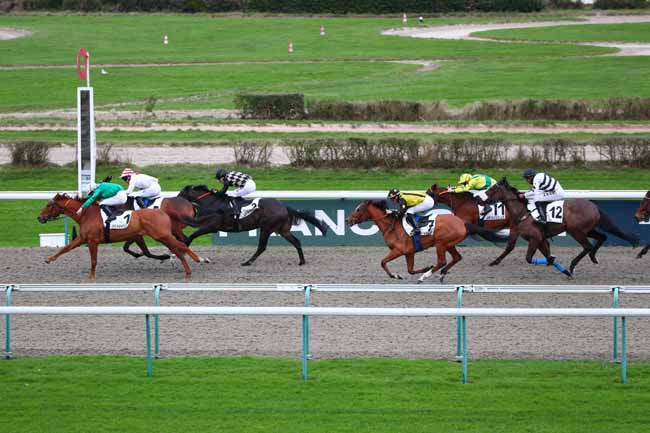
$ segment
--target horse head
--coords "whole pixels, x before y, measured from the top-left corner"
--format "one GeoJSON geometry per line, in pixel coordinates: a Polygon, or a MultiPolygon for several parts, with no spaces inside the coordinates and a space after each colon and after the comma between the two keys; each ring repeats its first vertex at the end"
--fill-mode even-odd
{"type": "Polygon", "coordinates": [[[642,200],[639,207],[636,211],[634,216],[637,222],[648,221],[650,218],[650,191],[648,191],[645,196],[642,200]]]}
{"type": "Polygon", "coordinates": [[[429,187],[429,188],[427,192],[433,195],[434,199],[438,200],[436,201],[441,201],[445,203],[447,202],[446,197],[447,192],[448,194],[447,188],[446,188],[439,186],[435,183],[429,187]]]}
{"type": "Polygon", "coordinates": [[[347,222],[349,226],[353,226],[369,220],[373,219],[373,213],[376,217],[378,209],[382,214],[386,214],[388,208],[386,200],[366,200],[358,205],[351,215],[347,218],[347,222]]]}
{"type": "Polygon", "coordinates": [[[55,219],[59,217],[65,210],[65,206],[66,200],[74,200],[66,194],[61,194],[57,193],[45,206],[40,213],[36,219],[42,224],[55,219]]]}
{"type": "Polygon", "coordinates": [[[487,190],[484,192],[487,197],[486,203],[490,204],[501,201],[504,202],[515,200],[523,203],[523,200],[518,189],[509,184],[505,176],[498,182],[487,190]]]}

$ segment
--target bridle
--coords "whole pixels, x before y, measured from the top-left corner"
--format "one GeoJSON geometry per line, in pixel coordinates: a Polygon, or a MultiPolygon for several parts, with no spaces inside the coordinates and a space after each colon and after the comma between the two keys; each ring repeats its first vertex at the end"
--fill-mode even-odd
{"type": "MultiPolygon", "coordinates": [[[[54,199],[50,200],[50,204],[59,208],[64,212],[62,212],[64,215],[68,205],[73,199],[68,197],[66,201],[61,205],[55,200],[54,199]]],[[[52,221],[56,220],[60,218],[61,214],[55,217],[51,216],[48,213],[47,220],[48,221],[52,221]]]]}
{"type": "MultiPolygon", "coordinates": [[[[515,193],[515,197],[511,198],[506,198],[498,200],[505,203],[514,201],[518,202],[522,204],[522,208],[518,215],[514,217],[514,221],[516,225],[520,224],[528,218],[529,214],[527,209],[525,205],[521,201],[515,193]]],[[[497,184],[500,188],[505,186],[497,184]]],[[[489,199],[494,203],[497,201],[493,201],[493,199],[489,199]]]]}

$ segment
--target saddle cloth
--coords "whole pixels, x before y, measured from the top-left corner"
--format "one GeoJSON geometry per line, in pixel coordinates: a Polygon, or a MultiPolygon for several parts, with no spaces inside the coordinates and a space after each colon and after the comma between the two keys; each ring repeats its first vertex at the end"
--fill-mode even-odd
{"type": "MultiPolygon", "coordinates": [[[[546,205],[546,221],[549,223],[563,223],[564,211],[564,200],[559,200],[551,202],[546,205]]],[[[528,209],[535,220],[539,220],[539,216],[535,205],[529,202],[528,205],[528,209]]]]}
{"type": "Polygon", "coordinates": [[[260,198],[256,198],[240,208],[240,214],[239,219],[241,220],[245,218],[251,214],[256,210],[259,208],[259,204],[260,198]]]}
{"type": "Polygon", "coordinates": [[[505,205],[501,202],[497,202],[493,204],[488,206],[484,206],[477,204],[478,208],[479,216],[483,215],[483,212],[486,207],[489,207],[489,212],[485,216],[480,218],[481,220],[485,221],[504,220],[506,219],[505,210],[505,205]]]}
{"type": "MultiPolygon", "coordinates": [[[[150,198],[144,199],[150,201],[148,207],[147,205],[147,209],[160,209],[162,202],[165,199],[162,197],[155,197],[154,199],[150,198]]],[[[138,206],[137,201],[133,200],[133,204],[134,210],[139,210],[141,209],[139,205],[138,206]]]]}
{"type": "MultiPolygon", "coordinates": [[[[416,215],[416,221],[418,224],[419,234],[422,236],[427,236],[433,234],[435,230],[435,225],[437,216],[443,214],[451,214],[450,210],[442,209],[431,209],[425,213],[416,215]]],[[[402,224],[405,231],[410,234],[414,228],[408,222],[405,215],[402,220],[402,224]]]]}
{"type": "MultiPolygon", "coordinates": [[[[110,229],[115,230],[119,230],[128,228],[131,218],[133,211],[127,210],[129,211],[124,211],[113,220],[110,224],[110,229]]],[[[104,227],[106,224],[107,216],[103,210],[101,212],[102,220],[104,227]]]]}

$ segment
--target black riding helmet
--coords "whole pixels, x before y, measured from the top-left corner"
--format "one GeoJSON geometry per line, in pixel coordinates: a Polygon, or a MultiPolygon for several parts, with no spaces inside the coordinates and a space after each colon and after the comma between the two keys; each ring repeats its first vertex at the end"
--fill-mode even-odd
{"type": "Polygon", "coordinates": [[[397,188],[391,188],[388,193],[388,198],[393,199],[400,196],[400,190],[397,188]]]}
{"type": "Polygon", "coordinates": [[[531,168],[528,168],[524,170],[523,175],[522,173],[523,178],[527,178],[526,179],[534,177],[537,173],[536,170],[535,170],[531,168]]]}
{"type": "Polygon", "coordinates": [[[215,176],[216,179],[220,179],[226,176],[228,172],[224,169],[221,168],[217,169],[215,176]]]}

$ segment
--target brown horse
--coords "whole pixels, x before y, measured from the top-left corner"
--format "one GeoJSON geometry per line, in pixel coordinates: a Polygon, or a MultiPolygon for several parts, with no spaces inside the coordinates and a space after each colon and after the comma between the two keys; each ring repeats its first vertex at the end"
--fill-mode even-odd
{"type": "Polygon", "coordinates": [[[409,274],[423,274],[417,282],[422,282],[440,269],[440,282],[442,283],[450,268],[463,258],[455,247],[466,238],[468,234],[478,234],[492,241],[499,240],[493,232],[474,225],[465,223],[459,218],[452,214],[442,214],[437,217],[434,233],[428,236],[421,236],[421,243],[422,251],[431,247],[436,247],[437,262],[435,265],[420,269],[414,269],[414,257],[416,250],[412,238],[406,232],[401,224],[401,220],[397,212],[389,211],[385,200],[366,200],[359,205],[346,221],[352,226],[367,221],[372,220],[383,234],[386,243],[390,250],[380,263],[382,267],[389,277],[396,279],[404,279],[399,274],[390,272],[387,263],[401,256],[405,256],[409,274]],[[451,253],[452,261],[447,264],[446,259],[446,252],[451,253]]]}
{"type": "Polygon", "coordinates": [[[565,200],[563,212],[563,223],[548,223],[546,228],[541,227],[531,216],[526,206],[526,200],[520,192],[509,184],[505,178],[486,191],[488,199],[486,203],[503,202],[519,229],[519,235],[529,243],[526,257],[527,263],[553,265],[561,272],[571,278],[575,268],[582,258],[588,254],[593,263],[597,264],[596,253],[608,237],[597,228],[628,241],[634,246],[638,246],[639,240],[634,234],[626,233],[619,229],[609,216],[607,215],[593,203],[584,199],[577,199],[565,200]],[[549,245],[546,238],[558,235],[563,232],[569,233],[584,249],[572,260],[569,271],[559,264],[551,254],[549,245]],[[544,258],[532,259],[537,249],[543,254],[544,258]],[[588,238],[596,239],[596,244],[592,245],[588,238]]]}
{"type": "MultiPolygon", "coordinates": [[[[479,200],[468,192],[449,192],[446,188],[440,187],[434,183],[429,189],[429,193],[432,194],[437,203],[441,203],[447,205],[455,215],[462,219],[464,222],[477,225],[480,221],[479,208],[478,209],[479,200]]],[[[508,242],[504,251],[499,257],[490,263],[490,266],[498,265],[515,247],[518,236],[518,226],[511,220],[507,209],[503,209],[504,219],[484,221],[482,226],[488,229],[497,231],[509,229],[508,242]]]]}
{"type": "MultiPolygon", "coordinates": [[[[84,201],[80,198],[72,197],[65,194],[56,194],[53,199],[49,201],[38,216],[38,222],[43,223],[52,220],[63,214],[75,220],[80,225],[80,232],[79,236],[52,256],[47,259],[46,264],[54,261],[60,256],[85,243],[88,245],[91,261],[90,279],[94,280],[96,276],[96,269],[98,244],[105,242],[104,233],[104,227],[98,205],[89,206],[80,216],[76,212],[84,201]]],[[[184,256],[186,252],[194,261],[199,262],[207,261],[196,254],[172,235],[172,224],[169,216],[160,210],[144,209],[132,213],[129,225],[126,229],[116,230],[110,230],[110,238],[112,242],[133,241],[139,244],[144,244],[143,236],[147,235],[167,246],[179,259],[183,265],[187,278],[191,278],[191,270],[184,256]]]]}
{"type": "MultiPolygon", "coordinates": [[[[636,211],[634,216],[637,222],[647,221],[650,220],[650,191],[648,191],[640,203],[639,207],[636,211]]],[[[650,249],[650,245],[647,245],[638,253],[637,258],[640,258],[646,254],[650,249]]]]}

